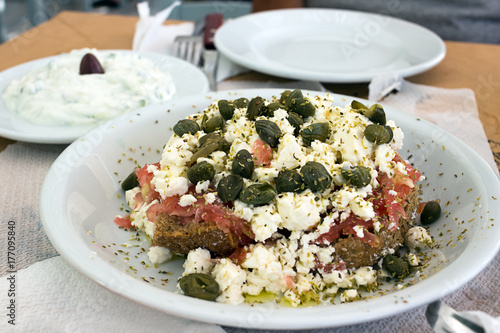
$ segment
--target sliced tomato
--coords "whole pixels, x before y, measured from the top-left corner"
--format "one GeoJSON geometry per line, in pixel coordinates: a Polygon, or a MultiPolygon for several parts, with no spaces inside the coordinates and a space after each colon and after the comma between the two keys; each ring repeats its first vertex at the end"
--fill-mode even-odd
{"type": "Polygon", "coordinates": [[[136,168],[135,171],[138,178],[141,189],[142,197],[144,202],[148,204],[155,200],[160,200],[160,195],[155,189],[154,184],[151,184],[152,179],[154,178],[154,174],[148,171],[148,167],[151,165],[157,166],[155,167],[160,168],[160,163],[153,164],[147,164],[140,168],[136,168]]]}
{"type": "Polygon", "coordinates": [[[115,223],[120,226],[126,229],[131,229],[132,227],[130,215],[128,215],[124,217],[120,216],[116,216],[114,220],[115,223]]]}
{"type": "Polygon", "coordinates": [[[247,244],[255,237],[251,229],[244,220],[238,217],[228,210],[228,208],[218,203],[207,203],[203,195],[196,193],[192,187],[188,193],[196,197],[196,202],[188,206],[180,206],[180,195],[168,197],[160,203],[152,205],[147,212],[147,216],[150,221],[156,222],[156,217],[160,212],[164,212],[174,216],[180,217],[179,222],[184,223],[191,221],[212,221],[216,223],[217,227],[226,232],[232,231],[237,235],[241,244],[247,244]]]}
{"type": "Polygon", "coordinates": [[[334,271],[341,271],[346,270],[346,265],[344,261],[340,261],[337,263],[327,263],[329,264],[322,263],[318,260],[316,260],[315,266],[318,270],[319,269],[328,274],[332,273],[334,271]]]}
{"type": "Polygon", "coordinates": [[[358,237],[365,243],[367,243],[374,247],[379,247],[379,240],[377,236],[368,230],[373,229],[373,220],[366,221],[360,218],[353,214],[350,214],[344,221],[340,222],[340,218],[332,224],[329,231],[321,235],[317,238],[317,242],[322,243],[331,243],[342,235],[345,236],[349,235],[353,235],[357,237],[357,233],[354,227],[359,226],[363,226],[363,237],[358,237]]]}
{"type": "Polygon", "coordinates": [[[260,139],[256,139],[258,140],[255,140],[252,148],[252,152],[254,160],[254,163],[258,166],[269,166],[272,158],[272,149],[269,144],[268,144],[264,141],[260,139]]]}
{"type": "Polygon", "coordinates": [[[137,168],[133,171],[135,171],[139,181],[140,186],[142,187],[146,184],[150,184],[154,176],[154,174],[153,173],[148,171],[148,167],[151,165],[157,166],[155,167],[160,168],[160,162],[153,164],[146,164],[141,168],[137,168]]]}
{"type": "MultiPolygon", "coordinates": [[[[398,230],[398,223],[401,217],[406,218],[405,208],[407,204],[406,199],[415,186],[415,182],[419,180],[421,176],[420,172],[404,161],[399,154],[395,154],[394,162],[400,162],[404,163],[407,174],[403,174],[397,171],[391,179],[386,173],[379,173],[377,180],[380,186],[369,195],[367,199],[372,202],[374,210],[377,216],[376,220],[384,224],[387,229],[390,225],[392,231],[398,230]]],[[[366,221],[352,214],[342,222],[338,221],[331,226],[329,231],[318,238],[318,242],[325,242],[330,243],[341,236],[353,235],[358,237],[354,227],[359,226],[363,226],[363,237],[359,237],[362,241],[375,247],[379,246],[379,240],[377,236],[372,233],[374,220],[370,220],[366,221]]]]}

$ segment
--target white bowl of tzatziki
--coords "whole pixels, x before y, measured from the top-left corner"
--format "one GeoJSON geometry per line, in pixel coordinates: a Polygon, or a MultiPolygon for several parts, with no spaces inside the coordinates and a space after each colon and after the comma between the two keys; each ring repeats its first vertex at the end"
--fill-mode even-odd
{"type": "Polygon", "coordinates": [[[28,122],[39,125],[54,126],[83,125],[94,124],[111,119],[128,112],[149,105],[172,99],[176,95],[177,89],[171,74],[163,70],[151,60],[136,53],[115,51],[99,51],[95,49],[79,49],[57,56],[45,65],[30,71],[18,79],[11,81],[2,94],[3,102],[7,108],[28,122]],[[88,53],[94,54],[104,69],[104,73],[100,74],[81,75],[79,71],[82,58],[88,53]]]}

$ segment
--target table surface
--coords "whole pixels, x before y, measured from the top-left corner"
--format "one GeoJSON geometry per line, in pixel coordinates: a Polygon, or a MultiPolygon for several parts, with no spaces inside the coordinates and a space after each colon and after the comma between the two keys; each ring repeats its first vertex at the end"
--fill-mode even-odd
{"type": "MultiPolygon", "coordinates": [[[[87,47],[101,49],[131,49],[137,17],[94,14],[74,12],[62,12],[52,19],[26,32],[15,39],[0,45],[0,71],[19,64],[44,57],[55,55],[75,49],[87,47]]],[[[442,62],[434,68],[424,73],[407,78],[411,82],[432,86],[446,88],[469,88],[473,90],[476,97],[480,118],[482,122],[497,164],[500,169],[500,66],[500,45],[494,45],[454,42],[446,42],[447,52],[446,56],[442,62]]],[[[368,84],[325,84],[326,88],[336,93],[366,98],[368,94],[368,84]]],[[[259,73],[249,72],[229,80],[285,80],[259,73]]],[[[0,137],[0,153],[8,145],[15,141],[0,137]]],[[[175,21],[170,21],[165,24],[175,24],[175,21]]]]}
{"type": "MultiPolygon", "coordinates": [[[[25,62],[48,56],[55,55],[75,49],[86,47],[101,49],[131,49],[137,17],[129,16],[106,15],[75,12],[63,12],[52,19],[26,32],[15,39],[0,45],[0,71],[25,62]]],[[[500,168],[500,63],[500,45],[453,42],[446,41],[447,55],[441,63],[429,71],[407,78],[410,82],[445,88],[471,88],[475,94],[480,118],[482,122],[497,164],[500,168]]],[[[368,84],[326,84],[327,88],[336,93],[366,98],[368,94],[368,84]]],[[[234,79],[241,80],[264,80],[270,76],[258,73],[246,73],[234,79]]],[[[0,151],[13,141],[0,137],[0,151]]],[[[176,24],[175,20],[166,24],[176,24]]]]}

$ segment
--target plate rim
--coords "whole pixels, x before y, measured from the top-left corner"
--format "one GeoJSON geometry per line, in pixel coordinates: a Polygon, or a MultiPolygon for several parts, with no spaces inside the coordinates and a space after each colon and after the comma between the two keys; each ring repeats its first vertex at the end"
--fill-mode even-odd
{"type": "MultiPolygon", "coordinates": [[[[0,122],[0,136],[9,139],[24,142],[46,144],[69,144],[91,130],[99,126],[99,124],[89,125],[81,125],[73,126],[74,134],[45,135],[29,132],[21,132],[0,122]]],[[[67,54],[73,50],[67,52],[28,61],[8,68],[0,72],[0,115],[4,115],[9,119],[16,119],[21,123],[38,128],[54,128],[57,130],[57,126],[46,126],[33,124],[26,121],[6,107],[2,96],[4,91],[11,81],[4,81],[3,76],[16,76],[10,79],[19,79],[27,73],[19,75],[14,73],[21,71],[29,71],[44,66],[63,54],[67,54]]],[[[157,65],[159,61],[171,61],[185,66],[198,76],[200,88],[198,92],[190,95],[195,95],[207,92],[209,91],[208,77],[197,67],[188,62],[173,56],[161,53],[138,51],[127,49],[105,49],[87,48],[91,50],[95,49],[100,53],[107,53],[118,52],[126,54],[135,54],[147,58],[157,65]]],[[[176,93],[172,99],[188,96],[184,94],[178,97],[176,93]]]]}
{"type": "Polygon", "coordinates": [[[446,46],[442,38],[429,29],[418,24],[398,18],[386,15],[345,9],[321,8],[288,8],[248,14],[227,22],[215,32],[214,43],[219,52],[237,64],[262,73],[292,79],[318,81],[326,83],[365,83],[370,82],[376,75],[395,74],[404,77],[418,74],[428,70],[439,64],[444,58],[446,54],[446,46]],[[292,68],[282,69],[272,67],[272,63],[267,65],[255,62],[250,59],[235,52],[228,47],[222,36],[236,25],[257,16],[264,16],[283,15],[294,12],[312,12],[315,11],[335,13],[344,13],[366,17],[374,17],[399,23],[428,34],[439,47],[439,51],[431,58],[426,59],[426,61],[397,70],[388,70],[382,73],[368,74],[363,70],[356,74],[335,73],[333,74],[327,73],[300,71],[294,72],[292,68]]]}
{"type": "MultiPolygon", "coordinates": [[[[420,290],[432,282],[446,278],[446,269],[441,270],[430,277],[409,288],[403,289],[389,295],[399,295],[399,299],[412,299],[407,304],[399,302],[398,306],[387,314],[385,310],[388,306],[381,306],[375,311],[363,313],[364,318],[336,318],[337,322],[325,322],[325,318],[330,318],[332,313],[322,306],[306,308],[300,308],[301,312],[322,319],[322,322],[305,322],[296,315],[296,309],[278,309],[279,322],[266,317],[258,326],[238,322],[244,315],[248,317],[247,307],[234,306],[218,303],[211,303],[177,294],[148,285],[137,280],[105,262],[102,258],[97,257],[91,262],[97,266],[89,271],[82,262],[81,254],[75,255],[77,251],[69,254],[61,250],[60,237],[51,224],[51,213],[47,204],[49,197],[54,195],[49,183],[52,177],[60,177],[52,166],[45,177],[40,194],[40,214],[43,225],[50,240],[61,255],[70,265],[95,282],[109,290],[123,297],[154,309],[184,318],[223,325],[252,328],[271,329],[309,329],[331,327],[356,324],[376,320],[405,312],[428,303],[456,290],[474,278],[497,254],[500,244],[496,244],[496,250],[485,254],[474,266],[475,270],[463,272],[465,276],[460,282],[450,286],[440,294],[436,294],[432,297],[424,297],[426,292],[415,295],[415,289],[420,290]],[[110,283],[98,268],[110,268],[114,276],[119,276],[121,284],[110,283]],[[153,291],[159,295],[166,295],[165,300],[161,297],[151,300],[140,300],[136,299],[143,293],[153,291]],[[210,307],[202,313],[191,314],[186,312],[185,308],[206,308],[209,303],[210,307]],[[185,306],[181,307],[175,302],[181,299],[185,306]],[[131,285],[135,288],[132,293],[127,290],[131,285]],[[228,313],[236,314],[231,317],[228,313]]],[[[500,193],[500,189],[493,186],[500,180],[486,162],[474,150],[450,133],[429,122],[410,114],[403,113],[395,118],[417,119],[431,128],[438,129],[453,139],[453,143],[465,149],[466,154],[465,158],[477,164],[478,175],[483,180],[487,180],[489,176],[494,177],[495,182],[482,181],[485,189],[490,188],[500,193]]],[[[250,95],[267,93],[272,94],[279,92],[283,89],[249,89],[214,92],[197,96],[197,101],[203,98],[218,96],[226,94],[250,95]]],[[[107,126],[117,126],[139,116],[135,115],[124,115],[108,122],[107,126]]],[[[359,302],[334,305],[346,313],[358,307],[359,302]]],[[[77,140],[68,147],[56,160],[54,164],[68,155],[81,141],[77,140]]],[[[192,106],[192,97],[168,101],[164,104],[180,104],[185,103],[192,106]]],[[[351,100],[356,97],[334,94],[329,94],[335,98],[346,98],[351,100]]],[[[387,107],[393,120],[398,109],[387,107]]],[[[90,137],[96,129],[82,138],[90,137]]],[[[500,211],[497,207],[495,212],[491,212],[499,215],[500,211]]],[[[156,108],[157,104],[143,108],[156,108]]],[[[325,91],[313,93],[325,95],[325,91]]],[[[457,259],[449,265],[457,265],[457,259]]],[[[500,232],[499,227],[495,227],[496,233],[500,232]]],[[[79,238],[76,243],[85,243],[79,238]]],[[[363,103],[368,101],[355,98],[363,103]]],[[[256,313],[262,315],[257,308],[256,313]]],[[[478,243],[478,247],[485,246],[478,243]]],[[[470,247],[466,248],[471,251],[470,247]]]]}

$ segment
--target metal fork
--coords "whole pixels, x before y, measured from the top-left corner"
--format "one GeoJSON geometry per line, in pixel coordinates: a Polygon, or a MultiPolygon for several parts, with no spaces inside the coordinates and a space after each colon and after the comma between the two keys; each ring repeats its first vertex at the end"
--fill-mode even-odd
{"type": "MultiPolygon", "coordinates": [[[[218,13],[214,13],[206,16],[205,21],[203,26],[204,30],[203,36],[199,35],[187,36],[177,36],[174,43],[174,55],[187,61],[194,65],[202,68],[209,81],[210,90],[214,91],[217,89],[216,82],[216,73],[218,58],[218,53],[213,44],[213,37],[217,28],[222,25],[223,19],[222,14],[218,13]]],[[[195,29],[195,34],[200,32],[200,24],[196,24],[195,29]]]]}

